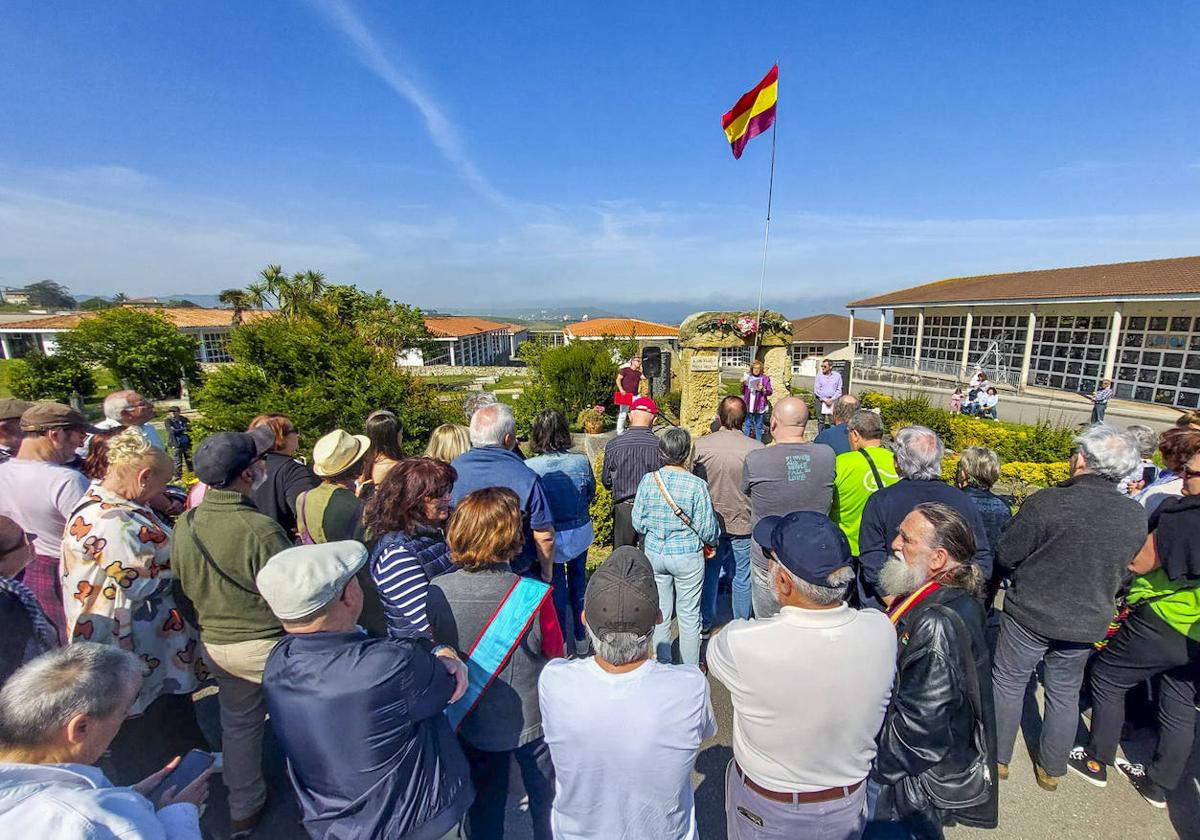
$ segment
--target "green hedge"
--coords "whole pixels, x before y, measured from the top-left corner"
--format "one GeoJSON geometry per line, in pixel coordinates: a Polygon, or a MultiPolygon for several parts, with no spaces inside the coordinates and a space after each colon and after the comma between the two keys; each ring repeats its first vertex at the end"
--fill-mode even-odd
{"type": "Polygon", "coordinates": [[[602,485],[600,478],[603,465],[604,455],[600,452],[592,464],[596,482],[596,493],[589,509],[589,513],[594,529],[593,546],[611,546],[613,539],[613,523],[612,519],[613,503],[611,492],[602,485]]]}
{"type": "Polygon", "coordinates": [[[1066,462],[1070,456],[1076,432],[1073,428],[1045,423],[1034,425],[980,419],[951,412],[932,406],[926,397],[895,398],[875,392],[866,392],[859,397],[864,408],[878,408],[886,428],[894,435],[900,428],[910,425],[925,425],[937,433],[950,451],[959,451],[972,445],[994,449],[1003,463],[1049,464],[1066,462]]]}

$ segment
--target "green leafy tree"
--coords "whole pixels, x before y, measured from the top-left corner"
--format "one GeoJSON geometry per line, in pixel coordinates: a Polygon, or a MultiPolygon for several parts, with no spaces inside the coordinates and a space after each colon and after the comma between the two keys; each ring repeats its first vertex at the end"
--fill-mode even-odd
{"type": "Polygon", "coordinates": [[[111,301],[101,298],[91,298],[78,304],[79,309],[85,311],[98,311],[111,308],[115,305],[111,301]]]}
{"type": "Polygon", "coordinates": [[[530,341],[522,345],[518,355],[525,361],[533,375],[532,382],[524,389],[515,411],[519,427],[526,432],[537,412],[548,407],[560,410],[567,418],[576,418],[582,409],[597,405],[607,405],[611,400],[620,359],[626,359],[638,351],[636,341],[607,339],[599,341],[576,341],[564,346],[552,347],[530,341]]]}
{"type": "Polygon", "coordinates": [[[392,357],[364,343],[353,328],[322,311],[293,318],[265,318],[235,330],[229,348],[235,361],[212,372],[193,396],[196,405],[203,414],[202,431],[244,429],[255,415],[273,410],[287,414],[301,433],[302,448],[308,451],[318,438],[337,427],[357,434],[370,412],[384,407],[396,413],[405,431],[404,450],[414,455],[422,451],[432,429],[459,413],[459,405],[439,402],[436,391],[396,369],[392,357]]]}
{"type": "Polygon", "coordinates": [[[24,290],[28,293],[30,304],[35,307],[57,309],[74,309],[77,301],[71,296],[67,287],[53,280],[44,280],[26,286],[24,290]]]}
{"type": "Polygon", "coordinates": [[[99,365],[108,368],[115,379],[151,397],[161,397],[178,393],[179,382],[182,377],[196,382],[199,378],[198,343],[195,337],[182,333],[162,314],[144,310],[116,307],[86,318],[74,328],[62,334],[58,340],[58,353],[78,363],[99,365]]]}
{"type": "Polygon", "coordinates": [[[46,355],[39,353],[33,353],[12,361],[8,368],[8,381],[11,392],[17,398],[29,401],[47,399],[66,403],[74,392],[78,392],[85,400],[95,393],[96,385],[91,370],[84,365],[61,355],[46,355]]]}
{"type": "Polygon", "coordinates": [[[221,304],[232,308],[231,324],[235,327],[242,325],[244,311],[252,307],[252,297],[246,290],[234,289],[225,289],[218,294],[218,300],[221,304]]]}

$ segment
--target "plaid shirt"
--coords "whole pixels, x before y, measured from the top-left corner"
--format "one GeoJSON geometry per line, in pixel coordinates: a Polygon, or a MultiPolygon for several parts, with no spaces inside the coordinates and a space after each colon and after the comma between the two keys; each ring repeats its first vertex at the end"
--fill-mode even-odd
{"type": "Polygon", "coordinates": [[[1094,403],[1099,404],[1107,403],[1114,395],[1114,390],[1111,388],[1101,388],[1094,393],[1092,397],[1094,403]]]}
{"type": "Polygon", "coordinates": [[[644,551],[661,555],[675,555],[692,554],[699,552],[704,544],[716,546],[719,538],[719,527],[706,482],[693,474],[681,470],[664,468],[643,478],[638,486],[631,518],[635,530],[644,535],[644,551]],[[691,520],[692,528],[688,527],[671,509],[657,486],[654,475],[659,475],[675,503],[691,520]]]}

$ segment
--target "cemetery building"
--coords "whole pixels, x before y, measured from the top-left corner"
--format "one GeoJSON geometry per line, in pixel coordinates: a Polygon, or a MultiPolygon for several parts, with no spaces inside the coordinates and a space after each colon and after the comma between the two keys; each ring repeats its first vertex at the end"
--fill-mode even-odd
{"type": "Polygon", "coordinates": [[[427,365],[476,366],[507,365],[515,356],[520,344],[529,339],[524,326],[495,322],[469,316],[429,315],[424,318],[426,328],[433,337],[435,348],[427,358],[418,350],[413,349],[401,354],[397,361],[400,366],[411,367],[427,365]]]}
{"type": "Polygon", "coordinates": [[[859,356],[858,363],[961,380],[978,363],[993,381],[1021,390],[1031,386],[1090,394],[1104,377],[1112,379],[1119,398],[1190,409],[1200,406],[1200,256],[952,278],[847,303],[852,324],[856,309],[880,309],[878,335],[884,336],[887,311],[893,313],[891,345],[859,356]]]}
{"type": "MultiPolygon", "coordinates": [[[[45,317],[27,317],[23,320],[0,323],[0,358],[8,359],[19,358],[31,352],[38,352],[50,355],[54,354],[59,334],[72,328],[95,313],[79,312],[45,317]]],[[[219,363],[232,361],[228,348],[229,335],[232,329],[232,311],[228,309],[210,309],[194,307],[180,307],[155,310],[174,324],[179,331],[195,336],[199,343],[197,358],[202,363],[219,363]]],[[[242,313],[243,321],[250,321],[272,314],[266,311],[248,310],[242,313]]],[[[139,309],[146,309],[146,305],[138,305],[139,309]]]]}

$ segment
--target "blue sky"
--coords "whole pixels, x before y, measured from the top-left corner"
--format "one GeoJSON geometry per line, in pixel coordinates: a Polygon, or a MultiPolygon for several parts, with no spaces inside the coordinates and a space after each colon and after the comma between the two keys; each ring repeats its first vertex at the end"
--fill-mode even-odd
{"type": "Polygon", "coordinates": [[[0,12],[0,283],[15,285],[50,276],[80,292],[197,293],[246,284],[267,263],[310,269],[427,307],[453,308],[589,301],[635,310],[637,301],[750,302],[757,291],[770,142],[760,137],[734,162],[720,129],[720,114],[780,60],[779,133],[767,300],[793,315],[833,307],[854,296],[955,275],[1200,254],[1200,5],[1192,3],[523,3],[519,4],[319,0],[269,3],[147,2],[115,4],[11,2],[0,12]]]}

